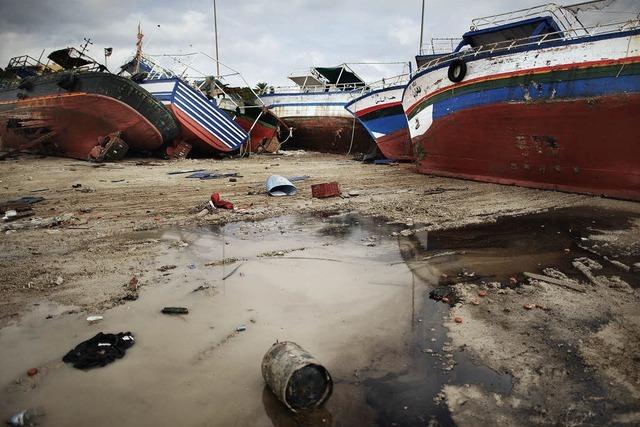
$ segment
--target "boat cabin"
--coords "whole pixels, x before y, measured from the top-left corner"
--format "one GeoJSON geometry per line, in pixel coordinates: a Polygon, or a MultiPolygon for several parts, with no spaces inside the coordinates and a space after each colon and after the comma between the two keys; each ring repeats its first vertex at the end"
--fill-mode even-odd
{"type": "Polygon", "coordinates": [[[315,67],[311,68],[309,73],[304,75],[292,75],[288,77],[304,91],[308,92],[314,90],[323,89],[328,92],[330,89],[345,90],[349,90],[366,86],[365,82],[352,70],[345,64],[335,67],[315,67]]]}
{"type": "Polygon", "coordinates": [[[539,40],[544,37],[544,40],[550,40],[562,38],[562,30],[551,16],[537,17],[509,23],[492,27],[470,31],[464,34],[460,43],[455,50],[456,53],[466,47],[474,48],[478,48],[483,46],[512,44],[514,46],[531,43],[532,39],[539,40]]]}

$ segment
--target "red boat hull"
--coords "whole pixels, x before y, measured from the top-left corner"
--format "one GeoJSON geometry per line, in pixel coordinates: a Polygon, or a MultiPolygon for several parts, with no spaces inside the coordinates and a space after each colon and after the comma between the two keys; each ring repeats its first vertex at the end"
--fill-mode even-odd
{"type": "Polygon", "coordinates": [[[409,130],[406,127],[396,131],[387,135],[377,138],[376,141],[378,147],[384,156],[389,159],[404,160],[413,160],[413,155],[410,140],[409,130]]]}
{"type": "Polygon", "coordinates": [[[617,198],[640,200],[640,101],[640,95],[616,95],[606,97],[535,103],[503,103],[462,110],[436,120],[425,134],[412,138],[419,172],[497,183],[609,196],[617,198]]]}
{"type": "MultiPolygon", "coordinates": [[[[5,120],[16,117],[27,126],[47,127],[51,132],[51,136],[38,147],[47,154],[57,155],[85,160],[89,158],[89,153],[98,143],[98,139],[114,132],[122,131],[122,137],[132,150],[156,150],[163,144],[162,134],[148,120],[132,107],[118,100],[104,95],[77,92],[29,98],[22,100],[0,102],[0,110],[9,112],[9,116],[5,120]]],[[[7,145],[18,147],[29,144],[29,140],[23,138],[6,126],[0,126],[0,134],[7,145]]]]}
{"type": "Polygon", "coordinates": [[[288,126],[293,128],[293,136],[285,145],[287,149],[294,148],[316,151],[342,154],[347,152],[356,153],[364,153],[369,151],[372,139],[363,126],[352,118],[344,117],[289,117],[284,119],[288,126]],[[351,142],[353,132],[353,143],[351,142]]]}
{"type": "Polygon", "coordinates": [[[248,117],[242,116],[237,116],[235,120],[246,132],[250,133],[250,152],[257,152],[262,147],[268,146],[269,141],[277,137],[277,128],[265,124],[259,120],[254,124],[254,120],[248,117]]]}

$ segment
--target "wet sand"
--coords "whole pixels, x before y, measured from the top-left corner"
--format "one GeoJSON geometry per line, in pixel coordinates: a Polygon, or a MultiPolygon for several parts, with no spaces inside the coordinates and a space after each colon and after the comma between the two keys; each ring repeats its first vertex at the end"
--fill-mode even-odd
{"type": "Polygon", "coordinates": [[[575,423],[632,425],[638,421],[639,367],[634,355],[639,350],[637,275],[621,271],[588,249],[630,265],[640,261],[640,204],[418,175],[410,164],[395,166],[363,165],[338,156],[307,154],[226,161],[198,160],[136,164],[130,161],[94,168],[88,164],[61,159],[24,158],[0,163],[1,196],[5,199],[32,194],[47,198],[33,208],[39,219],[71,212],[73,219],[58,226],[3,231],[1,256],[0,355],[1,417],[30,406],[45,406],[47,425],[280,425],[477,425],[478,420],[490,424],[529,425],[575,423]],[[275,339],[297,341],[327,366],[336,380],[335,392],[324,409],[301,417],[290,416],[265,388],[260,373],[260,358],[275,339]],[[124,358],[104,368],[81,372],[63,364],[59,359],[76,344],[100,331],[134,331],[137,341],[124,358]],[[578,293],[548,284],[530,283],[521,273],[548,267],[558,268],[589,288],[587,293],[578,293]],[[310,175],[295,197],[270,198],[263,193],[263,181],[271,174],[310,175]],[[594,286],[571,265],[575,257],[594,257],[605,266],[597,275],[623,277],[631,287],[594,286]],[[166,172],[198,168],[241,173],[236,183],[226,180],[196,181],[166,172]],[[237,207],[198,218],[196,208],[215,190],[237,207]],[[320,200],[310,198],[310,184],[334,180],[340,183],[346,197],[320,200]],[[429,291],[440,284],[455,290],[457,305],[429,300],[429,291]],[[188,306],[190,315],[173,317],[160,314],[161,307],[188,306]],[[130,277],[139,279],[138,301],[128,301],[130,277]],[[84,318],[92,313],[106,316],[103,322],[89,326],[84,318]],[[203,264],[230,257],[239,258],[234,264],[207,266],[203,264]],[[42,371],[31,379],[24,374],[32,366],[42,371]],[[479,289],[490,295],[474,306],[479,289]],[[533,302],[545,309],[525,310],[522,305],[533,302]],[[247,332],[234,332],[237,325],[247,325],[247,332]],[[160,271],[167,264],[177,268],[160,271]]]}

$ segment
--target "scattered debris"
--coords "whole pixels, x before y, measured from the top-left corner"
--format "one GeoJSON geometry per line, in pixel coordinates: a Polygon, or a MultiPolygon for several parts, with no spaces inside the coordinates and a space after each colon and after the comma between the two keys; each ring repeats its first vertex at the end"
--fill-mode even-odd
{"type": "Polygon", "coordinates": [[[454,322],[459,324],[462,323],[463,323],[463,319],[460,317],[454,317],[454,322]]]}
{"type": "Polygon", "coordinates": [[[27,371],[27,375],[30,377],[32,377],[38,374],[39,371],[38,368],[29,368],[27,371]]]}
{"type": "Polygon", "coordinates": [[[301,248],[297,248],[282,250],[270,251],[262,253],[257,255],[257,257],[274,257],[283,256],[288,253],[299,251],[303,251],[307,248],[302,247],[301,248]]]}
{"type": "Polygon", "coordinates": [[[215,171],[208,172],[206,171],[198,171],[186,177],[187,178],[194,178],[202,180],[206,180],[223,178],[232,177],[240,177],[239,172],[228,172],[222,173],[215,171]]]}
{"type": "Polygon", "coordinates": [[[239,268],[244,264],[242,263],[240,264],[232,270],[232,271],[222,278],[223,281],[230,277],[237,272],[239,268]]]}
{"type": "Polygon", "coordinates": [[[267,178],[265,186],[268,194],[272,196],[289,196],[297,194],[297,188],[288,179],[278,175],[272,175],[267,178]]]}
{"type": "Polygon", "coordinates": [[[8,425],[13,427],[32,426],[38,425],[39,423],[38,419],[44,415],[44,411],[40,408],[34,408],[30,409],[24,410],[13,415],[7,422],[8,425]]]}
{"type": "Polygon", "coordinates": [[[175,265],[162,265],[158,270],[158,271],[163,272],[177,268],[177,266],[175,265]]]}
{"type": "Polygon", "coordinates": [[[580,292],[586,292],[586,290],[578,287],[578,283],[567,278],[558,278],[536,274],[528,272],[524,272],[523,274],[531,279],[540,281],[561,286],[580,292]]]}
{"type": "Polygon", "coordinates": [[[165,307],[160,311],[164,314],[175,315],[182,315],[189,314],[189,312],[187,308],[183,307],[165,307]]]}
{"type": "Polygon", "coordinates": [[[66,363],[71,363],[76,369],[87,369],[95,367],[102,367],[124,356],[126,352],[135,342],[134,338],[131,332],[121,332],[117,334],[105,334],[101,332],[93,337],[79,344],[65,355],[62,360],[66,363]]]}
{"type": "Polygon", "coordinates": [[[215,288],[215,286],[211,285],[205,283],[205,284],[199,286],[192,291],[192,292],[196,292],[203,291],[209,289],[215,288]]]}
{"type": "Polygon", "coordinates": [[[199,172],[205,171],[205,169],[193,169],[191,170],[183,170],[167,172],[168,175],[172,175],[185,174],[199,172]]]}
{"type": "Polygon", "coordinates": [[[523,304],[523,308],[527,310],[532,310],[535,306],[534,304],[530,304],[526,303],[528,304],[523,304]]]}
{"type": "Polygon", "coordinates": [[[486,297],[487,295],[487,291],[483,290],[481,290],[478,292],[478,296],[481,297],[486,297]]]}
{"type": "Polygon", "coordinates": [[[341,193],[338,182],[330,182],[328,183],[315,184],[311,186],[312,193],[312,197],[317,198],[327,198],[331,197],[340,196],[341,193]]]}
{"type": "Polygon", "coordinates": [[[580,258],[576,258],[571,264],[584,275],[592,284],[597,285],[602,285],[602,283],[592,274],[591,269],[598,270],[602,269],[602,266],[597,262],[585,257],[580,258]]]}
{"type": "Polygon", "coordinates": [[[236,327],[236,332],[242,332],[247,330],[247,327],[244,325],[240,325],[236,327]]]}
{"type": "Polygon", "coordinates": [[[225,209],[229,210],[233,210],[233,205],[232,203],[228,201],[222,200],[219,194],[220,193],[212,193],[211,196],[211,203],[217,208],[225,209]]]}
{"type": "Polygon", "coordinates": [[[241,259],[233,257],[228,257],[230,258],[226,258],[203,264],[206,266],[214,267],[222,265],[231,264],[239,261],[241,259]]]}
{"type": "Polygon", "coordinates": [[[64,282],[64,278],[63,280],[62,276],[58,276],[55,281],[55,284],[58,285],[58,286],[63,284],[64,282]]]}
{"type": "Polygon", "coordinates": [[[0,229],[1,231],[14,230],[18,230],[34,228],[34,229],[41,228],[52,228],[69,222],[76,218],[70,213],[66,213],[58,216],[47,218],[32,218],[28,220],[20,221],[16,221],[3,225],[0,229]]]}
{"type": "Polygon", "coordinates": [[[93,316],[88,316],[86,319],[89,324],[93,324],[103,320],[103,316],[99,315],[91,315],[93,316]]]}
{"type": "Polygon", "coordinates": [[[289,409],[294,412],[319,407],[330,397],[333,389],[333,383],[329,372],[309,353],[296,343],[284,341],[286,342],[276,342],[265,354],[262,361],[262,375],[266,383],[278,399],[289,409]]]}
{"type": "Polygon", "coordinates": [[[356,190],[350,190],[348,193],[349,197],[356,197],[360,195],[360,192],[356,190]]]}

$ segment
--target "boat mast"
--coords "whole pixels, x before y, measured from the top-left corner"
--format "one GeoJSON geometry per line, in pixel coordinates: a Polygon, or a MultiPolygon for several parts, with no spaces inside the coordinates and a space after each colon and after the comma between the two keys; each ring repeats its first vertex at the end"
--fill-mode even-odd
{"type": "Polygon", "coordinates": [[[422,4],[421,21],[420,37],[419,54],[421,54],[423,43],[423,38],[424,22],[425,2],[425,0],[422,0],[422,4]]]}
{"type": "Polygon", "coordinates": [[[214,21],[215,43],[215,47],[216,69],[216,79],[218,80],[220,76],[219,52],[218,43],[217,21],[217,17],[216,0],[213,0],[214,17],[214,21]]]}
{"type": "Polygon", "coordinates": [[[138,26],[137,39],[136,46],[135,65],[134,74],[138,74],[140,67],[140,63],[142,56],[142,46],[143,34],[141,30],[141,25],[139,21],[138,26]]]}

